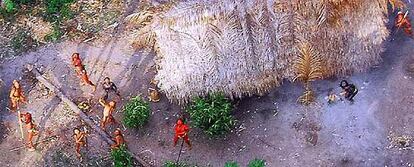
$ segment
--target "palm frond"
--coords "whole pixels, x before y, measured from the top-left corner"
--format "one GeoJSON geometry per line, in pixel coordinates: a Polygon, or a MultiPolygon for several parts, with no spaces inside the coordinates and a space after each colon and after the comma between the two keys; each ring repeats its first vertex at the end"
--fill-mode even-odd
{"type": "Polygon", "coordinates": [[[295,80],[299,80],[305,83],[313,81],[318,79],[322,79],[323,75],[322,70],[323,69],[321,56],[317,53],[309,43],[304,43],[299,47],[299,51],[300,55],[295,65],[296,70],[298,75],[294,78],[294,82],[295,80]]]}
{"type": "Polygon", "coordinates": [[[142,11],[144,12],[139,12],[128,15],[124,20],[128,23],[131,24],[144,26],[150,24],[155,14],[156,13],[154,13],[150,11],[142,11]]]}
{"type": "Polygon", "coordinates": [[[134,41],[133,40],[132,44],[135,49],[147,48],[151,48],[155,45],[156,41],[156,35],[155,33],[151,31],[148,31],[137,35],[137,37],[133,39],[134,41]]]}

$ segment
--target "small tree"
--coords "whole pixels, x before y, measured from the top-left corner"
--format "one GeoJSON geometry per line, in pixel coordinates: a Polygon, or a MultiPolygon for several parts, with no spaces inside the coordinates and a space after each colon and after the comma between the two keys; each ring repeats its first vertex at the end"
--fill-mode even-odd
{"type": "Polygon", "coordinates": [[[124,106],[123,113],[124,111],[123,123],[128,127],[132,128],[136,128],[141,127],[148,122],[150,114],[150,110],[149,105],[147,102],[143,101],[141,97],[137,96],[133,98],[124,106]]]}
{"type": "Polygon", "coordinates": [[[111,153],[111,157],[114,163],[114,167],[131,167],[133,166],[132,157],[128,152],[125,146],[126,145],[122,145],[122,146],[116,149],[112,149],[111,153]]]}
{"type": "Polygon", "coordinates": [[[265,167],[266,165],[265,164],[265,160],[259,159],[253,159],[255,160],[251,160],[248,165],[248,167],[265,167]]]}
{"type": "Polygon", "coordinates": [[[231,161],[229,161],[225,163],[224,167],[238,167],[240,166],[236,163],[238,162],[231,161]]]}
{"type": "Polygon", "coordinates": [[[188,107],[186,111],[190,114],[191,120],[194,125],[204,130],[207,134],[211,136],[215,136],[222,135],[229,131],[235,125],[235,121],[231,113],[232,109],[232,105],[229,100],[225,98],[223,94],[216,93],[208,96],[205,98],[195,98],[193,101],[188,107]]]}

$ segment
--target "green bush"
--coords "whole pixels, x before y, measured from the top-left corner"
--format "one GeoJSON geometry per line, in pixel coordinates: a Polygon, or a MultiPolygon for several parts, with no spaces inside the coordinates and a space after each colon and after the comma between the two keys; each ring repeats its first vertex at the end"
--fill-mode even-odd
{"type": "Polygon", "coordinates": [[[170,161],[168,161],[164,163],[163,167],[189,167],[191,166],[184,163],[178,163],[178,164],[174,162],[170,161]]]}
{"type": "Polygon", "coordinates": [[[238,162],[230,161],[228,162],[226,162],[224,166],[225,167],[238,167],[240,166],[236,163],[238,162]]]}
{"type": "Polygon", "coordinates": [[[133,166],[132,157],[128,152],[124,144],[120,148],[116,149],[112,149],[111,153],[111,157],[114,163],[114,167],[131,167],[133,166]]]}
{"type": "MultiPolygon", "coordinates": [[[[31,6],[32,7],[38,3],[38,1],[36,0],[5,0],[3,1],[4,7],[2,8],[0,8],[0,13],[2,17],[8,21],[10,21],[14,19],[14,14],[16,14],[18,12],[22,12],[24,13],[31,10],[31,6]],[[25,6],[24,10],[20,8],[22,8],[22,6],[25,6]]],[[[1,3],[1,0],[0,1],[1,3]]]]}
{"type": "Polygon", "coordinates": [[[248,165],[248,167],[265,167],[266,165],[265,166],[265,161],[261,159],[253,159],[255,160],[251,160],[248,165]]]}
{"type": "Polygon", "coordinates": [[[205,98],[195,98],[191,104],[187,107],[187,111],[190,115],[193,125],[202,129],[210,136],[217,136],[222,135],[229,131],[235,125],[235,121],[231,113],[232,109],[232,105],[230,101],[226,98],[225,98],[223,94],[215,93],[217,94],[210,95],[205,98]]]}
{"type": "Polygon", "coordinates": [[[4,9],[7,13],[11,13],[15,11],[16,7],[16,4],[11,0],[4,0],[4,9]]]}
{"type": "Polygon", "coordinates": [[[150,110],[149,105],[148,103],[143,101],[139,96],[137,96],[133,98],[124,106],[123,112],[124,112],[123,122],[127,127],[134,128],[141,127],[148,122],[150,114],[150,110]]]}
{"type": "Polygon", "coordinates": [[[73,0],[44,0],[44,4],[46,9],[45,12],[45,19],[52,23],[55,22],[59,23],[66,19],[69,19],[73,17],[73,13],[70,9],[70,5],[75,1],[73,0]]]}

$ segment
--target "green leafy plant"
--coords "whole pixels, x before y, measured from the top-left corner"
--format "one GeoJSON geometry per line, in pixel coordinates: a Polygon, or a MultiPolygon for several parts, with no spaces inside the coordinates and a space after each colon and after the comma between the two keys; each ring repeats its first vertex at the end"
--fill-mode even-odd
{"type": "Polygon", "coordinates": [[[238,162],[231,161],[229,161],[225,163],[224,167],[238,167],[240,166],[236,163],[238,162]]]}
{"type": "Polygon", "coordinates": [[[186,111],[189,113],[193,124],[198,127],[204,130],[207,134],[211,136],[215,136],[222,135],[229,131],[235,124],[235,120],[231,114],[232,109],[232,105],[228,99],[223,96],[225,95],[218,93],[207,96],[206,98],[195,98],[192,103],[188,106],[186,111]]]}
{"type": "Polygon", "coordinates": [[[263,167],[267,166],[265,164],[265,160],[261,159],[253,159],[255,160],[251,160],[248,165],[248,167],[263,167]]]}
{"type": "Polygon", "coordinates": [[[127,127],[134,128],[140,127],[144,125],[144,124],[148,122],[150,114],[150,110],[149,105],[147,102],[143,101],[141,97],[137,96],[133,98],[124,106],[124,115],[123,122],[127,127]]]}
{"type": "Polygon", "coordinates": [[[163,167],[190,167],[190,165],[183,163],[177,163],[170,161],[168,161],[164,163],[163,167]]]}
{"type": "Polygon", "coordinates": [[[16,7],[16,4],[11,0],[4,0],[4,8],[6,12],[11,13],[14,11],[15,11],[16,7]]]}
{"type": "Polygon", "coordinates": [[[69,19],[73,17],[73,13],[70,9],[70,5],[75,1],[73,0],[44,0],[45,10],[45,18],[50,22],[57,22],[59,23],[66,19],[69,19]]]}
{"type": "Polygon", "coordinates": [[[111,157],[114,163],[114,167],[131,167],[133,166],[132,157],[128,152],[125,146],[126,145],[122,145],[122,146],[116,149],[112,149],[111,153],[111,157]]]}

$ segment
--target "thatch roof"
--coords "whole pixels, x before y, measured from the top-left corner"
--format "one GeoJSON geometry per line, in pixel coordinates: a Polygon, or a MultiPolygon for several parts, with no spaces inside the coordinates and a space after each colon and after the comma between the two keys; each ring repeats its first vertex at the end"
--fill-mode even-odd
{"type": "Polygon", "coordinates": [[[185,102],[195,96],[203,96],[212,92],[223,92],[230,97],[240,97],[244,95],[262,94],[279,85],[283,79],[292,80],[296,74],[293,64],[298,57],[298,48],[302,42],[309,43],[321,55],[325,65],[324,76],[341,75],[362,71],[379,62],[382,50],[382,43],[388,35],[388,31],[385,26],[387,7],[387,0],[309,0],[305,1],[297,0],[206,0],[202,1],[181,2],[174,5],[167,10],[153,15],[153,19],[145,34],[138,37],[148,39],[148,33],[153,37],[150,43],[155,44],[158,57],[157,64],[159,69],[155,79],[159,81],[159,87],[170,99],[185,102]]]}

